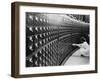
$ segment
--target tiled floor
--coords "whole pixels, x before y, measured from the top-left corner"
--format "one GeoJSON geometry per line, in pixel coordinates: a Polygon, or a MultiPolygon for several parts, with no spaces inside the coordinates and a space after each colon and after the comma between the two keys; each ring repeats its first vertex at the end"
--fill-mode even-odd
{"type": "Polygon", "coordinates": [[[84,56],[86,57],[80,56],[79,50],[78,50],[74,53],[73,54],[67,61],[66,61],[64,65],[80,65],[89,64],[89,56],[84,56]]]}

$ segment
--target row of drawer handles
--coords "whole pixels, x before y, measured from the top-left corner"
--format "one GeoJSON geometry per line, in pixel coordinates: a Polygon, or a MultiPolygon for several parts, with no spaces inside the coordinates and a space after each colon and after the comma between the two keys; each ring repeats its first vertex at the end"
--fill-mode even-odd
{"type": "Polygon", "coordinates": [[[48,19],[40,18],[36,16],[29,15],[29,19],[33,21],[34,20],[42,22],[44,22],[48,23],[50,21],[46,20],[48,19]]]}
{"type": "MultiPolygon", "coordinates": [[[[63,27],[59,28],[61,27],[57,27],[55,28],[54,26],[46,27],[37,27],[31,26],[27,26],[27,27],[31,32],[38,31],[36,32],[41,31],[51,30],[54,31],[52,30],[63,31],[67,31],[67,29],[68,28],[63,27]]],[[[69,31],[70,29],[71,28],[68,29],[69,31]]]]}

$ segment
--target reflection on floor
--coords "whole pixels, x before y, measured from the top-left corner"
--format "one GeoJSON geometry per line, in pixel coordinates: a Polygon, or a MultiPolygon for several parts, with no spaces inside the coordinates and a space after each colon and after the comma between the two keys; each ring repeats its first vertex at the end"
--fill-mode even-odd
{"type": "Polygon", "coordinates": [[[73,54],[73,55],[66,61],[64,65],[66,66],[67,65],[82,65],[89,64],[89,56],[81,56],[81,53],[80,55],[79,50],[78,50],[74,53],[73,54]]]}

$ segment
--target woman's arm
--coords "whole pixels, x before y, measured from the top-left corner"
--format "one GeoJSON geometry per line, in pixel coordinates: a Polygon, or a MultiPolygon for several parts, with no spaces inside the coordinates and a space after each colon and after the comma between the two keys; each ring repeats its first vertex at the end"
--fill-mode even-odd
{"type": "Polygon", "coordinates": [[[81,44],[77,44],[73,43],[72,46],[76,46],[81,47],[83,45],[81,44]]]}

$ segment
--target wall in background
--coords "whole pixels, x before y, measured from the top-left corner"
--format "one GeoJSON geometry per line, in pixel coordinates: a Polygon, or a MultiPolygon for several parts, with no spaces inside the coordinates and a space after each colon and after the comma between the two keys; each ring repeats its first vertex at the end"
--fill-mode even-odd
{"type": "MultiPolygon", "coordinates": [[[[11,60],[11,2],[16,1],[34,2],[45,3],[63,4],[79,5],[94,6],[98,6],[99,10],[100,8],[100,0],[1,0],[0,5],[0,80],[99,80],[100,78],[100,70],[99,68],[99,73],[95,74],[88,74],[72,75],[57,76],[45,77],[31,78],[27,78],[17,79],[10,77],[11,60]]],[[[99,63],[98,67],[100,67],[100,49],[98,52],[98,65],[99,63]]],[[[100,28],[99,26],[100,24],[98,24],[98,34],[100,34],[100,28]]],[[[100,44],[100,37],[98,37],[98,38],[99,43],[97,44],[100,44]]],[[[98,15],[99,21],[98,19],[98,23],[100,20],[100,16],[98,15]]],[[[98,11],[98,14],[100,14],[100,11],[98,11]]],[[[99,47],[99,45],[97,46],[99,47]]]]}

